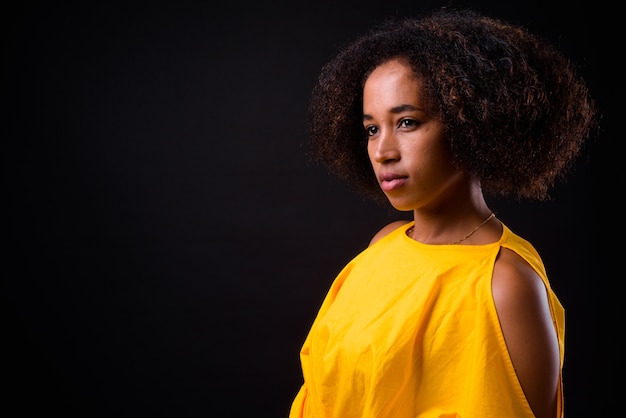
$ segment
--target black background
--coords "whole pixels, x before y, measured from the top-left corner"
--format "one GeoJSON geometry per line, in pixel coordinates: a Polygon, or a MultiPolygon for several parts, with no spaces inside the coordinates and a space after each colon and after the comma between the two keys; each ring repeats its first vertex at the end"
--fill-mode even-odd
{"type": "MultiPolygon", "coordinates": [[[[326,290],[341,266],[365,246],[374,232],[390,220],[407,216],[363,199],[305,158],[307,96],[322,65],[345,43],[388,16],[406,15],[446,3],[434,1],[363,2],[253,3],[254,4],[194,2],[148,3],[22,3],[3,14],[3,98],[2,181],[5,244],[2,289],[2,344],[4,348],[2,417],[23,417],[53,412],[67,417],[285,417],[301,381],[298,352],[326,290]]],[[[599,383],[609,356],[601,329],[606,277],[600,266],[600,224],[611,215],[607,200],[597,190],[606,173],[611,127],[609,100],[615,94],[604,73],[610,62],[600,46],[607,43],[603,10],[598,3],[477,1],[455,2],[524,24],[564,50],[580,67],[606,115],[601,139],[587,147],[568,182],[555,187],[552,201],[544,203],[490,202],[500,219],[535,245],[544,259],[553,286],[567,311],[565,374],[566,418],[600,416],[610,390],[599,383]]]]}

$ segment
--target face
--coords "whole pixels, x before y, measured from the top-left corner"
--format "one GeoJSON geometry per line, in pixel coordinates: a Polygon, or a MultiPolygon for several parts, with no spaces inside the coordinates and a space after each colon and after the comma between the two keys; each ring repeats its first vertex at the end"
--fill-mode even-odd
{"type": "Polygon", "coordinates": [[[365,82],[363,93],[363,123],[368,136],[368,154],[379,183],[390,202],[396,209],[405,211],[423,208],[435,208],[445,202],[463,179],[463,174],[453,167],[452,160],[446,144],[443,138],[441,122],[425,112],[420,99],[421,85],[409,66],[396,60],[385,63],[376,68],[365,82]]]}

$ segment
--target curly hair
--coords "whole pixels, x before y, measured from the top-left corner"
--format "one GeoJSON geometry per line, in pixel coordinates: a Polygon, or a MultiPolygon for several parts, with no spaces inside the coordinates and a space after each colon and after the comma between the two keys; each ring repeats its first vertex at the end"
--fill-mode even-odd
{"type": "Polygon", "coordinates": [[[549,198],[548,190],[569,171],[597,123],[597,110],[586,84],[572,63],[559,51],[523,27],[481,14],[475,11],[443,8],[418,18],[386,21],[346,46],[323,67],[312,92],[309,108],[309,155],[368,196],[385,199],[373,173],[366,146],[367,141],[362,122],[362,101],[364,81],[378,65],[396,58],[408,63],[423,83],[421,99],[426,103],[426,111],[442,122],[444,138],[449,144],[455,164],[480,181],[486,195],[544,200],[549,198]]]}

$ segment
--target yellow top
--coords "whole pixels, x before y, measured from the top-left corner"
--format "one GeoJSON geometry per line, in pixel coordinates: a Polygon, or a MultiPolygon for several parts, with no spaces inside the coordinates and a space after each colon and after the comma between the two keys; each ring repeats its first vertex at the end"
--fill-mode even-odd
{"type": "MultiPolygon", "coordinates": [[[[562,371],[564,348],[564,309],[550,287],[541,258],[531,244],[505,227],[499,242],[483,245],[429,245],[417,242],[405,236],[410,223],[395,230],[363,251],[347,264],[334,281],[307,336],[300,353],[304,382],[291,407],[289,417],[378,418],[388,417],[451,418],[532,418],[533,414],[514,371],[499,323],[491,290],[492,270],[500,247],[509,248],[526,260],[543,280],[548,292],[551,312],[559,343],[562,371]]],[[[562,382],[559,378],[558,418],[563,416],[562,382]]]]}

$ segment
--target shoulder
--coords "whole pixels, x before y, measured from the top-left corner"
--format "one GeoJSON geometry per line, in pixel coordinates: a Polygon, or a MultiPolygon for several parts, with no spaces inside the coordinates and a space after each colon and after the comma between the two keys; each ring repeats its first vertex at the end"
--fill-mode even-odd
{"type": "Polygon", "coordinates": [[[502,248],[496,260],[493,273],[492,290],[495,304],[501,321],[506,321],[509,315],[516,317],[522,316],[539,320],[549,320],[551,328],[552,324],[547,288],[540,276],[520,255],[510,249],[502,248]]]}
{"type": "Polygon", "coordinates": [[[546,286],[538,275],[526,261],[513,251],[502,248],[494,267],[492,287],[494,301],[504,337],[511,359],[525,394],[537,417],[552,416],[556,403],[557,390],[560,370],[560,361],[558,339],[552,319],[546,286]]]}
{"type": "Polygon", "coordinates": [[[399,220],[390,223],[386,225],[377,232],[370,241],[370,246],[380,239],[399,227],[406,224],[411,221],[405,220],[399,220]]]}
{"type": "Polygon", "coordinates": [[[505,248],[502,248],[494,266],[493,281],[493,293],[497,303],[498,299],[503,300],[511,298],[515,300],[536,299],[542,299],[546,298],[546,289],[544,283],[535,271],[523,258],[513,251],[505,248]]]}

